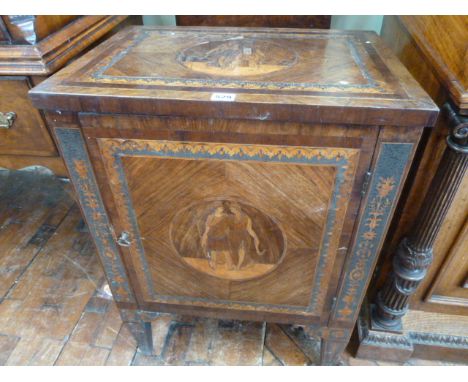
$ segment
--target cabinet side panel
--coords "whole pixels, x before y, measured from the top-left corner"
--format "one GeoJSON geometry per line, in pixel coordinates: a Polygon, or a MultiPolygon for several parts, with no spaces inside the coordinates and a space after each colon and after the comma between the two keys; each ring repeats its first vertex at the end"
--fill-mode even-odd
{"type": "Polygon", "coordinates": [[[405,179],[407,174],[410,162],[414,154],[416,144],[420,137],[421,131],[408,133],[398,132],[390,127],[384,127],[381,132],[372,168],[372,177],[361,210],[360,218],[354,236],[354,243],[348,256],[345,272],[342,276],[341,283],[329,326],[347,327],[354,323],[372,274],[386,233],[405,179]]]}

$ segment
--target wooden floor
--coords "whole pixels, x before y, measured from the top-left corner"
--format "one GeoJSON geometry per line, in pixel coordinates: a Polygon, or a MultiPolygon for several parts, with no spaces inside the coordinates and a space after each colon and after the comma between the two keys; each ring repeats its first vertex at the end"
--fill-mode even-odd
{"type": "MultiPolygon", "coordinates": [[[[121,319],[109,293],[88,232],[73,198],[70,184],[46,174],[22,171],[18,172],[0,171],[0,365],[312,365],[318,362],[319,344],[317,339],[308,335],[302,328],[272,324],[204,319],[183,316],[163,315],[153,322],[154,355],[146,356],[137,351],[135,342],[121,319]]],[[[359,360],[346,353],[343,357],[343,365],[388,365],[388,363],[359,360]]],[[[449,363],[411,359],[407,365],[440,365],[449,363]]]]}

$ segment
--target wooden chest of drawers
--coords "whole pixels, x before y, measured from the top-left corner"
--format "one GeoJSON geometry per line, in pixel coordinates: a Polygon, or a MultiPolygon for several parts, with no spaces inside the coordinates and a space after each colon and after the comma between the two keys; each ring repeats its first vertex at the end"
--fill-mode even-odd
{"type": "Polygon", "coordinates": [[[80,55],[94,43],[102,38],[125,20],[128,16],[42,16],[23,15],[19,16],[0,16],[0,168],[17,169],[38,165],[46,167],[59,176],[68,176],[67,172],[50,133],[46,122],[40,112],[33,107],[28,97],[28,91],[34,86],[80,55]]]}
{"type": "Polygon", "coordinates": [[[151,351],[150,321],[159,311],[239,319],[261,320],[308,325],[322,337],[322,363],[334,363],[348,342],[385,233],[422,130],[435,122],[437,108],[374,33],[284,29],[139,28],[121,32],[64,70],[39,85],[30,94],[35,105],[44,110],[56,136],[123,319],[129,323],[143,351],[151,351]]]}

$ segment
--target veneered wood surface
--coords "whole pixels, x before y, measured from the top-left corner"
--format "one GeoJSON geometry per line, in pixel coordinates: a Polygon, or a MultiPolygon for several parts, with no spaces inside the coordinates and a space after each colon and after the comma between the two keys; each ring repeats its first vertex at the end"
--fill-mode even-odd
{"type": "Polygon", "coordinates": [[[27,95],[30,88],[30,81],[25,77],[0,77],[0,111],[4,113],[9,112],[14,112],[16,117],[11,127],[7,129],[0,129],[0,154],[22,154],[44,156],[50,156],[57,155],[57,151],[50,135],[39,111],[33,107],[27,95]]]}
{"type": "Polygon", "coordinates": [[[323,15],[303,15],[297,16],[273,15],[263,16],[257,15],[253,16],[243,15],[202,15],[193,16],[185,15],[176,15],[176,22],[178,26],[206,26],[229,27],[258,27],[281,28],[307,28],[330,29],[331,16],[323,15]]]}
{"type": "Polygon", "coordinates": [[[2,18],[0,16],[0,44],[9,44],[12,42],[12,38],[2,18]]]}
{"type": "MultiPolygon", "coordinates": [[[[61,149],[73,174],[89,222],[104,213],[95,211],[96,197],[89,198],[89,186],[99,190],[112,227],[108,242],[127,236],[129,243],[118,240],[119,250],[113,249],[114,257],[122,260],[139,308],[151,312],[167,312],[274,322],[310,324],[323,338],[323,362],[331,362],[342,352],[348,341],[393,207],[423,126],[432,124],[437,111],[433,104],[373,33],[323,32],[312,30],[181,28],[129,28],[53,78],[42,82],[30,95],[42,108],[61,111],[47,114],[61,142],[61,149]],[[362,202],[364,174],[375,166],[370,199],[362,202]],[[217,93],[232,96],[231,102],[218,101],[217,93]],[[359,227],[359,234],[350,250],[353,230],[359,227]],[[88,184],[94,171],[98,185],[88,184]],[[81,161],[74,158],[75,149],[80,151],[81,161]],[[261,258],[268,248],[269,259],[261,258]],[[335,296],[339,301],[333,312],[335,296]]],[[[136,307],[129,301],[118,305],[131,314],[136,307]]],[[[185,342],[185,331],[180,331],[180,341],[185,342]]],[[[105,231],[107,226],[94,231],[97,235],[105,231]]]]}
{"type": "Polygon", "coordinates": [[[420,50],[446,88],[455,104],[461,109],[464,114],[468,113],[468,48],[467,44],[468,38],[468,16],[464,15],[458,15],[444,16],[439,15],[435,16],[399,16],[400,21],[420,50]]]}
{"type": "MultiPolygon", "coordinates": [[[[400,129],[392,126],[384,126],[379,133],[375,151],[372,160],[371,171],[375,172],[375,167],[384,145],[393,142],[412,142],[413,146],[409,161],[411,163],[415,154],[421,133],[415,130],[407,130],[403,135],[400,129]]],[[[349,269],[350,265],[346,263],[343,267],[343,274],[348,272],[349,281],[354,279],[354,272],[360,273],[359,263],[365,261],[368,251],[364,248],[360,247],[357,251],[360,255],[360,261],[356,263],[356,267],[352,270],[349,269]]],[[[358,312],[354,312],[353,320],[349,316],[347,322],[339,322],[340,320],[335,317],[331,318],[328,325],[332,327],[336,326],[339,327],[352,325],[354,327],[358,312]]],[[[356,220],[367,222],[366,226],[370,228],[370,235],[372,235],[372,227],[375,221],[375,214],[371,213],[370,217],[358,216],[356,220]]],[[[366,279],[365,285],[360,292],[363,300],[366,294],[373,294],[377,289],[373,286],[369,287],[371,279],[366,279]]],[[[400,197],[404,187],[404,183],[407,178],[410,168],[409,163],[404,170],[402,181],[397,187],[398,198],[400,197]]],[[[369,200],[369,195],[367,194],[362,201],[362,205],[378,205],[382,204],[375,201],[369,200]]],[[[376,263],[381,259],[378,255],[367,269],[369,272],[373,273],[376,263]]],[[[384,236],[377,245],[376,251],[380,254],[384,243],[384,236]]],[[[390,215],[392,218],[397,205],[392,207],[390,215]]],[[[391,223],[389,220],[384,228],[386,233],[391,223]]],[[[382,219],[379,218],[376,222],[381,223],[382,219]]],[[[354,241],[360,240],[358,237],[354,237],[354,241]]],[[[361,208],[361,214],[364,214],[364,210],[361,208]]],[[[360,300],[359,306],[361,306],[362,300],[360,300]]],[[[365,279],[365,276],[360,277],[365,279]]]]}
{"type": "MultiPolygon", "coordinates": [[[[92,245],[91,238],[67,190],[71,186],[56,181],[53,177],[23,172],[12,173],[0,172],[0,178],[0,208],[0,241],[2,264],[18,264],[18,258],[28,258],[23,269],[12,278],[3,279],[2,290],[6,291],[0,300],[0,365],[110,365],[115,366],[138,365],[261,365],[268,366],[318,364],[319,346],[318,339],[302,328],[294,326],[197,318],[177,315],[162,315],[152,322],[154,346],[153,355],[145,356],[138,351],[133,337],[121,320],[117,309],[102,285],[103,274],[92,245]],[[66,294],[66,298],[60,298],[60,293],[66,294]]],[[[347,365],[391,365],[389,363],[356,359],[348,350],[343,356],[343,363],[347,365]]],[[[443,361],[428,361],[412,358],[407,365],[449,365],[443,361]]]]}
{"type": "Polygon", "coordinates": [[[448,93],[432,65],[426,58],[416,42],[408,32],[397,16],[386,16],[383,21],[382,28],[381,37],[396,55],[403,65],[409,70],[411,74],[431,97],[439,107],[444,103],[448,96],[448,93]]]}
{"type": "MultiPolygon", "coordinates": [[[[463,306],[468,308],[468,289],[467,285],[468,277],[468,220],[465,220],[464,226],[453,241],[453,245],[448,252],[447,257],[442,265],[438,274],[434,281],[431,289],[426,297],[426,301],[444,304],[451,304],[463,306]]],[[[468,211],[465,211],[465,217],[468,213],[468,211]]],[[[466,184],[461,186],[468,187],[466,184]]],[[[465,199],[465,205],[468,204],[465,199]]]]}
{"type": "Polygon", "coordinates": [[[286,32],[276,29],[222,28],[185,27],[166,28],[133,27],[121,32],[54,77],[42,83],[30,93],[36,106],[43,109],[59,109],[76,111],[187,115],[193,117],[219,117],[270,120],[288,120],[381,125],[386,124],[413,126],[431,125],[436,115],[436,107],[374,33],[366,32],[346,32],[291,29],[286,32]],[[233,102],[211,101],[212,94],[218,92],[236,94],[233,102]],[[394,111],[404,109],[404,113],[394,111]]]}
{"type": "Polygon", "coordinates": [[[144,244],[156,294],[283,305],[308,306],[325,226],[325,221],[335,177],[335,168],[327,166],[315,166],[268,164],[259,163],[138,158],[124,158],[124,168],[144,244]],[[144,176],[151,180],[144,185],[139,181],[144,176]],[[176,182],[171,175],[181,173],[176,182]],[[202,242],[205,234],[206,244],[202,242]]]}
{"type": "MultiPolygon", "coordinates": [[[[230,293],[254,302],[252,292],[257,294],[257,303],[262,302],[261,294],[269,293],[278,302],[293,301],[291,292],[310,298],[314,278],[322,277],[321,287],[313,287],[319,300],[314,316],[327,315],[349,243],[354,217],[359,204],[361,186],[365,171],[369,166],[376,137],[377,129],[346,126],[326,126],[285,123],[221,120],[194,120],[179,118],[136,117],[124,116],[117,118],[84,114],[80,117],[98,179],[104,192],[102,194],[116,230],[133,232],[127,214],[136,214],[143,245],[151,263],[162,261],[156,249],[158,245],[167,248],[170,262],[165,262],[173,271],[167,275],[167,268],[161,272],[161,265],[150,267],[154,280],[166,280],[184,294],[197,292],[197,283],[210,282],[203,288],[209,297],[225,297],[222,286],[231,284],[230,293]],[[179,261],[168,231],[171,220],[177,212],[209,195],[220,198],[231,194],[262,211],[270,213],[287,234],[288,250],[291,246],[304,255],[307,262],[286,263],[268,278],[271,286],[278,294],[267,292],[270,288],[254,280],[250,282],[250,295],[230,282],[203,277],[179,261]],[[288,145],[293,152],[298,144],[325,148],[318,150],[324,155],[349,155],[349,172],[339,205],[333,207],[337,215],[335,226],[325,233],[324,216],[330,207],[331,187],[335,184],[336,170],[334,166],[315,166],[225,161],[178,161],[165,160],[169,167],[164,168],[160,159],[138,155],[125,157],[123,170],[128,183],[134,212],[127,211],[125,195],[120,192],[109,149],[125,142],[151,146],[159,140],[179,140],[182,136],[185,141],[205,142],[215,139],[208,134],[217,130],[216,141],[239,142],[243,145],[264,144],[288,145]],[[331,237],[328,259],[318,276],[308,275],[303,269],[315,270],[316,252],[323,244],[324,234],[331,237]],[[194,282],[192,288],[183,288],[184,282],[173,282],[183,275],[194,282]],[[298,179],[292,184],[284,183],[284,179],[289,179],[293,170],[298,179]],[[300,280],[296,289],[287,287],[293,280],[300,280]],[[279,275],[283,274],[283,283],[277,283],[279,275]],[[297,211],[288,218],[288,213],[291,209],[297,211]],[[299,222],[309,227],[304,231],[299,222]],[[309,244],[298,244],[305,239],[309,244]],[[148,182],[141,182],[142,177],[147,178],[148,182]],[[308,202],[301,201],[306,195],[308,202]],[[173,174],[178,174],[175,183],[173,174]]],[[[148,287],[144,275],[144,266],[135,247],[129,249],[123,248],[124,258],[137,273],[135,283],[143,283],[142,301],[148,301],[148,287]]],[[[260,309],[255,309],[248,317],[259,317],[260,309]]],[[[163,305],[151,307],[159,310],[163,305]]]]}
{"type": "Polygon", "coordinates": [[[12,39],[12,43],[17,44],[34,44],[45,38],[63,27],[80,16],[66,15],[37,15],[35,16],[1,16],[6,27],[12,39]]]}
{"type": "Polygon", "coordinates": [[[50,75],[65,65],[68,61],[93,43],[97,41],[103,36],[123,21],[128,16],[80,16],[46,38],[33,45],[13,44],[0,44],[0,75],[50,75]]]}

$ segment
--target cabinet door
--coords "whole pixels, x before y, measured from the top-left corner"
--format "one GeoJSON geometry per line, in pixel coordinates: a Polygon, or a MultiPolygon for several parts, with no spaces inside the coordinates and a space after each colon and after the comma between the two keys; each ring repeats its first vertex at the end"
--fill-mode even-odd
{"type": "Polygon", "coordinates": [[[255,122],[227,121],[148,120],[140,122],[140,129],[135,121],[122,117],[116,122],[103,119],[94,125],[88,118],[83,120],[85,136],[114,226],[141,305],[149,309],[167,310],[171,307],[204,308],[213,311],[228,311],[230,317],[261,318],[268,314],[286,322],[293,315],[296,322],[317,322],[330,308],[348,247],[361,196],[361,188],[365,173],[369,167],[378,129],[337,126],[278,125],[255,122]],[[127,127],[119,129],[104,129],[107,123],[127,127]]]}

